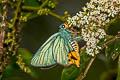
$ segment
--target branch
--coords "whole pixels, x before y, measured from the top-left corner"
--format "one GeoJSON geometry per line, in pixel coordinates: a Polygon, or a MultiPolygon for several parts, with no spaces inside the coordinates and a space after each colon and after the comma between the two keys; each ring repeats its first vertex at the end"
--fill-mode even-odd
{"type": "Polygon", "coordinates": [[[0,56],[1,57],[1,61],[0,62],[1,62],[0,69],[0,75],[2,75],[2,74],[5,70],[7,66],[10,61],[10,59],[13,54],[11,53],[16,53],[17,48],[18,50],[18,45],[17,44],[18,38],[15,38],[19,35],[18,34],[17,35],[18,31],[16,31],[16,27],[17,28],[20,21],[19,22],[20,12],[21,8],[20,10],[21,6],[22,0],[19,0],[16,10],[15,15],[13,19],[12,26],[8,28],[11,28],[12,31],[7,33],[7,35],[10,34],[8,35],[10,36],[6,36],[6,39],[4,43],[8,46],[4,48],[6,49],[5,50],[3,56],[0,56]]]}
{"type": "Polygon", "coordinates": [[[49,0],[47,0],[43,2],[41,6],[36,7],[30,6],[22,6],[22,9],[31,10],[40,10],[38,9],[42,8],[47,5],[48,1],[49,0]]]}
{"type": "Polygon", "coordinates": [[[59,16],[59,15],[54,13],[51,11],[49,11],[48,14],[55,17],[64,22],[66,20],[63,16],[59,16]]]}
{"type": "Polygon", "coordinates": [[[120,38],[118,35],[116,37],[106,42],[101,46],[103,50],[103,48],[104,48],[109,44],[115,41],[120,38]]]}
{"type": "Polygon", "coordinates": [[[84,72],[79,75],[76,79],[77,80],[81,80],[85,78],[87,73],[88,73],[88,71],[90,68],[92,64],[96,58],[96,56],[94,56],[89,62],[89,63],[84,72]]]}
{"type": "MultiPolygon", "coordinates": [[[[87,73],[88,73],[88,71],[90,68],[92,64],[96,58],[96,56],[94,56],[90,61],[86,68],[84,72],[79,75],[76,79],[77,80],[81,80],[85,78],[87,73]]],[[[106,42],[102,45],[102,50],[104,48],[109,44],[115,41],[119,38],[120,38],[120,34],[119,36],[120,32],[118,32],[118,35],[114,38],[106,42]]],[[[86,47],[86,45],[84,46],[80,49],[80,52],[84,50],[86,47]]],[[[119,57],[120,59],[120,56],[119,57]]]]}
{"type": "MultiPolygon", "coordinates": [[[[28,10],[32,10],[35,11],[39,10],[39,9],[44,7],[46,2],[44,3],[43,4],[43,5],[37,7],[29,6],[22,6],[22,9],[28,10]]],[[[57,15],[59,14],[54,13],[51,11],[49,11],[48,14],[57,18],[61,20],[61,21],[65,21],[65,18],[62,16],[57,15]]]]}
{"type": "Polygon", "coordinates": [[[42,8],[47,5],[47,4],[49,0],[47,0],[42,3],[42,5],[38,8],[42,8]]]}
{"type": "MultiPolygon", "coordinates": [[[[3,51],[4,45],[3,47],[5,34],[6,24],[7,17],[8,7],[8,0],[5,0],[4,3],[3,11],[2,22],[1,27],[0,40],[0,80],[2,76],[3,75],[1,75],[3,71],[2,66],[1,68],[2,63],[2,59],[4,52],[3,54],[4,49],[3,51]]],[[[5,62],[5,64],[6,64],[6,63],[5,62]]]]}
{"type": "Polygon", "coordinates": [[[4,53],[3,52],[3,46],[5,34],[5,28],[6,30],[5,26],[6,28],[6,22],[8,9],[8,0],[5,0],[4,2],[3,13],[1,27],[0,40],[0,54],[4,53]]]}
{"type": "Polygon", "coordinates": [[[84,72],[82,77],[84,78],[86,75],[89,69],[96,58],[96,56],[94,56],[90,61],[87,67],[84,72]]]}
{"type": "MultiPolygon", "coordinates": [[[[24,10],[28,10],[37,11],[42,8],[46,6],[49,0],[47,0],[43,2],[42,5],[36,7],[30,6],[22,6],[23,11],[24,10]]],[[[57,15],[59,14],[54,13],[51,11],[49,11],[48,14],[55,17],[64,22],[66,19],[62,16],[57,15]]],[[[18,5],[14,5],[12,2],[8,1],[8,2],[11,6],[12,7],[16,7],[18,5]]],[[[29,16],[32,15],[31,13],[29,16]]]]}

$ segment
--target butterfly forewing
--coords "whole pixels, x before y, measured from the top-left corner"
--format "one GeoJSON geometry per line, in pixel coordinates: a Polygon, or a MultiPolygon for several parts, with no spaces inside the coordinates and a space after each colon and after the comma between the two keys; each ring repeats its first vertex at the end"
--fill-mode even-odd
{"type": "Polygon", "coordinates": [[[39,49],[33,57],[31,61],[31,63],[33,66],[37,66],[47,68],[50,66],[54,65],[56,63],[60,64],[65,66],[69,63],[68,60],[67,54],[73,50],[73,49],[70,44],[68,38],[63,35],[61,37],[61,32],[59,32],[55,34],[50,37],[39,49]]]}
{"type": "Polygon", "coordinates": [[[32,59],[31,61],[31,65],[41,67],[48,67],[53,65],[57,62],[54,61],[53,54],[53,48],[54,44],[53,46],[55,39],[56,41],[57,36],[59,36],[59,33],[57,33],[53,35],[39,48],[39,49],[35,54],[32,59]]]}

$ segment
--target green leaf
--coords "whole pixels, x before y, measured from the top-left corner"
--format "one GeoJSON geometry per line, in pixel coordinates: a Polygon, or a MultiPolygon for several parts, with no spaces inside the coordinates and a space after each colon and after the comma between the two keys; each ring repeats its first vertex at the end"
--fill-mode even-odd
{"type": "Polygon", "coordinates": [[[32,54],[32,53],[25,49],[21,48],[18,50],[18,54],[22,54],[21,55],[23,59],[27,65],[30,65],[30,62],[33,55],[32,54]]]}
{"type": "Polygon", "coordinates": [[[115,80],[120,80],[120,57],[119,55],[118,66],[118,70],[117,79],[115,80]]]}
{"type": "Polygon", "coordinates": [[[38,6],[39,4],[37,0],[24,0],[23,3],[24,1],[24,6],[38,6]]]}
{"type": "Polygon", "coordinates": [[[37,78],[36,73],[36,72],[33,68],[30,63],[33,55],[32,54],[32,53],[25,49],[19,49],[18,52],[19,55],[20,53],[24,61],[26,66],[28,66],[31,70],[30,75],[33,77],[37,78]]]}
{"type": "Polygon", "coordinates": [[[20,68],[16,63],[16,59],[17,60],[15,56],[12,57],[11,60],[10,64],[8,65],[3,75],[2,80],[7,80],[16,76],[16,77],[20,78],[18,77],[22,75],[18,75],[21,74],[23,75],[21,76],[25,76],[31,78],[32,78],[36,80],[38,77],[38,75],[36,74],[38,74],[36,70],[35,71],[34,67],[32,67],[30,63],[32,56],[33,56],[31,52],[25,49],[19,49],[17,54],[20,54],[21,55],[23,60],[25,64],[25,66],[29,67],[31,71],[30,73],[26,73],[22,70],[20,68]]]}
{"type": "Polygon", "coordinates": [[[117,18],[110,20],[113,21],[109,24],[108,25],[106,31],[107,34],[112,35],[117,35],[118,33],[119,30],[120,32],[120,25],[119,27],[120,23],[120,18],[115,19],[117,18]]]}
{"type": "Polygon", "coordinates": [[[79,75],[84,71],[89,62],[91,58],[91,57],[86,54],[84,50],[80,55],[81,60],[80,58],[81,61],[79,62],[81,63],[79,68],[75,67],[77,66],[71,65],[70,67],[63,69],[61,80],[75,80],[78,76],[79,75]]]}
{"type": "Polygon", "coordinates": [[[112,59],[115,60],[117,58],[120,53],[120,39],[117,39],[117,40],[113,42],[108,45],[105,51],[105,53],[108,59],[112,59]]]}

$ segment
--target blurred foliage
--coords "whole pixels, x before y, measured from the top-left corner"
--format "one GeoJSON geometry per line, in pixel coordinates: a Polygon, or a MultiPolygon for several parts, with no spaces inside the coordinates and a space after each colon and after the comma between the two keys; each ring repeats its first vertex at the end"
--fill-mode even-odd
{"type": "Polygon", "coordinates": [[[3,76],[2,80],[7,80],[5,79],[9,80],[8,79],[12,80],[12,77],[14,80],[14,75],[16,75],[16,72],[20,73],[21,73],[21,72],[25,74],[23,71],[23,69],[26,73],[27,71],[26,75],[31,76],[34,78],[37,78],[36,74],[37,74],[35,70],[31,67],[30,63],[29,63],[32,57],[32,55],[28,50],[24,49],[19,49],[18,52],[19,55],[15,57],[16,56],[13,56],[11,62],[7,67],[4,73],[3,72],[3,76]],[[21,71],[20,69],[21,67],[21,71]],[[14,70],[15,72],[13,72],[14,70]]]}
{"type": "Polygon", "coordinates": [[[62,79],[60,80],[75,80],[77,76],[78,78],[79,74],[82,78],[83,74],[80,75],[80,73],[84,72],[85,69],[89,62],[91,58],[91,57],[86,54],[85,51],[83,51],[80,56],[80,61],[81,59],[80,63],[80,67],[78,68],[75,66],[71,65],[69,68],[63,69],[62,75],[62,79]]]}
{"type": "Polygon", "coordinates": [[[120,80],[120,57],[119,55],[118,64],[118,69],[117,80],[120,80]]]}
{"type": "Polygon", "coordinates": [[[113,42],[107,46],[105,51],[106,55],[109,59],[113,59],[114,60],[119,56],[120,50],[120,40],[119,39],[117,40],[114,42],[113,42]]]}

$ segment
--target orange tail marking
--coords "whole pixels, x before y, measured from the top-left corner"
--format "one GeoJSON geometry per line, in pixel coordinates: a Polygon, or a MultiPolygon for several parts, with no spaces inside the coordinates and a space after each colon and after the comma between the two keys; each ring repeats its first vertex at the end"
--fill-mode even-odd
{"type": "Polygon", "coordinates": [[[80,64],[80,55],[77,54],[80,54],[75,52],[75,51],[71,51],[73,52],[68,53],[69,64],[75,64],[78,68],[80,64]]]}

